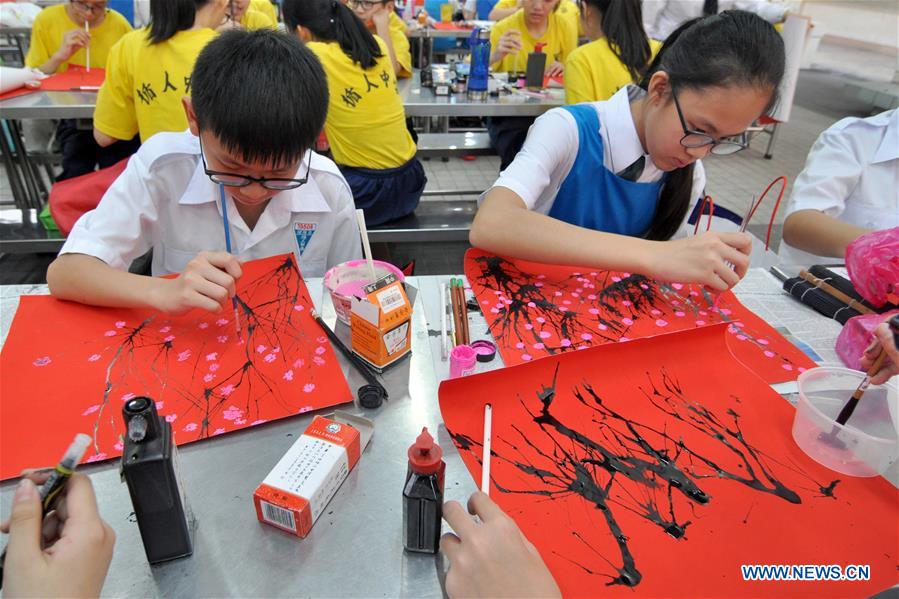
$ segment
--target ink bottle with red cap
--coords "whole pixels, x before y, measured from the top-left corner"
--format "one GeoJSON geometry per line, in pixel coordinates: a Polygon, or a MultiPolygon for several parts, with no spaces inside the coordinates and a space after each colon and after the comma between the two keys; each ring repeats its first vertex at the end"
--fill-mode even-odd
{"type": "Polygon", "coordinates": [[[428,432],[427,428],[423,428],[422,432],[408,451],[408,471],[403,493],[403,516],[404,546],[407,551],[435,554],[439,549],[441,533],[445,464],[442,459],[442,451],[428,432]]]}

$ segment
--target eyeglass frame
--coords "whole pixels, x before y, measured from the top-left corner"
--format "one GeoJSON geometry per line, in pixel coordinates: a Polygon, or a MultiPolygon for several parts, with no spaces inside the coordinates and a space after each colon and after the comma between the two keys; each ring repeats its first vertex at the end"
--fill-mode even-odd
{"type": "Polygon", "coordinates": [[[709,134],[692,130],[688,128],[686,121],[684,117],[675,92],[672,87],[671,94],[675,105],[676,111],[684,132],[684,134],[680,140],[680,145],[688,149],[703,148],[707,146],[711,146],[710,153],[719,156],[726,156],[735,154],[747,148],[748,144],[745,132],[731,138],[717,139],[709,134]],[[698,136],[709,141],[696,145],[689,145],[684,141],[691,136],[698,136]],[[721,153],[715,152],[715,148],[722,147],[733,147],[734,145],[738,148],[731,152],[721,153]],[[744,141],[735,141],[734,138],[739,138],[744,141]]]}
{"type": "Polygon", "coordinates": [[[205,153],[203,147],[202,139],[198,137],[199,141],[201,158],[206,176],[214,183],[230,187],[242,188],[257,183],[266,189],[273,191],[286,191],[297,189],[308,182],[311,169],[311,149],[308,150],[307,171],[304,179],[282,178],[259,178],[241,174],[220,172],[209,169],[205,157],[205,153]],[[286,187],[274,188],[267,185],[268,181],[284,181],[297,184],[290,187],[286,187]],[[233,177],[242,180],[242,183],[230,183],[214,179],[216,177],[233,177]]]}
{"type": "Polygon", "coordinates": [[[90,5],[85,3],[84,0],[69,0],[71,5],[75,6],[80,11],[92,14],[97,13],[103,14],[102,13],[108,11],[108,1],[102,5],[90,5]]]}
{"type": "Polygon", "coordinates": [[[371,10],[376,6],[385,4],[390,0],[349,0],[349,3],[357,7],[361,6],[365,10],[371,10]]]}

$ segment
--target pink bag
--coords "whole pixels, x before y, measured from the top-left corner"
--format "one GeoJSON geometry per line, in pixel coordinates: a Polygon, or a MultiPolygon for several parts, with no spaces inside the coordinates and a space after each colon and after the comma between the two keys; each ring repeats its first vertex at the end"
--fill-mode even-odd
{"type": "Polygon", "coordinates": [[[861,370],[860,361],[864,351],[872,341],[872,331],[880,324],[895,314],[899,314],[899,310],[882,314],[866,314],[853,317],[846,322],[837,339],[835,349],[840,358],[847,367],[857,370],[861,370]]]}
{"type": "Polygon", "coordinates": [[[869,233],[858,238],[847,246],[845,260],[849,276],[858,293],[873,306],[880,307],[890,301],[899,304],[899,298],[889,296],[899,296],[899,227],[869,233]]]}

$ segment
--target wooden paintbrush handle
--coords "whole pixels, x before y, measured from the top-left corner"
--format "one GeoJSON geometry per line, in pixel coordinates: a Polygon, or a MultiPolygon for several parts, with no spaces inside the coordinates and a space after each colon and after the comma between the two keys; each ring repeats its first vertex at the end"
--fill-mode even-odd
{"type": "Polygon", "coordinates": [[[806,281],[845,304],[851,308],[863,314],[869,314],[874,312],[856,300],[848,296],[825,281],[816,277],[803,269],[799,276],[806,281]]]}

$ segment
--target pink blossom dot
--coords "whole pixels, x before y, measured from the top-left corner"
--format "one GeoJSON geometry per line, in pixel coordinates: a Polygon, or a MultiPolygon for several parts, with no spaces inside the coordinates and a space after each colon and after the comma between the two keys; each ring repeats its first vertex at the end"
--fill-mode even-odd
{"type": "Polygon", "coordinates": [[[324,344],[328,341],[327,337],[322,335],[323,336],[318,336],[315,341],[319,344],[324,344]]]}
{"type": "Polygon", "coordinates": [[[48,356],[43,356],[33,361],[33,364],[38,367],[41,367],[51,363],[52,359],[48,356]]]}
{"type": "Polygon", "coordinates": [[[191,355],[191,350],[188,349],[178,354],[177,359],[180,363],[189,359],[191,355]]]}
{"type": "Polygon", "coordinates": [[[92,362],[98,361],[101,357],[101,355],[99,354],[93,354],[87,359],[92,362]]]}
{"type": "Polygon", "coordinates": [[[781,365],[784,370],[791,371],[793,370],[793,366],[785,363],[781,365]]]}
{"type": "Polygon", "coordinates": [[[121,397],[121,401],[126,402],[124,401],[128,401],[136,396],[134,393],[128,392],[130,393],[123,394],[121,397]]]}
{"type": "Polygon", "coordinates": [[[541,288],[545,285],[541,282],[539,282],[535,284],[535,287],[540,288],[541,288]]]}
{"type": "Polygon", "coordinates": [[[657,319],[655,323],[658,327],[664,327],[668,325],[669,324],[666,320],[662,319],[657,319]]]}
{"type": "Polygon", "coordinates": [[[536,278],[541,280],[546,278],[546,275],[544,274],[539,274],[536,278]]]}
{"type": "Polygon", "coordinates": [[[165,420],[170,423],[174,422],[177,418],[177,414],[170,414],[165,416],[165,420]]]}
{"type": "Polygon", "coordinates": [[[223,396],[227,396],[231,394],[235,390],[235,386],[233,384],[229,384],[224,386],[219,389],[219,393],[223,396]]]}
{"type": "Polygon", "coordinates": [[[576,292],[575,292],[571,294],[573,295],[572,296],[576,298],[580,297],[580,293],[576,292]]]}
{"type": "Polygon", "coordinates": [[[515,344],[516,349],[524,349],[525,345],[523,342],[519,342],[515,344]]]}
{"type": "Polygon", "coordinates": [[[160,334],[161,333],[167,333],[171,331],[171,326],[165,326],[159,329],[160,334]]]}
{"type": "Polygon", "coordinates": [[[656,309],[652,309],[650,313],[653,316],[659,316],[663,313],[662,312],[656,309]]]}
{"type": "Polygon", "coordinates": [[[101,452],[90,456],[85,462],[90,463],[105,460],[108,454],[101,452]]]}
{"type": "Polygon", "coordinates": [[[157,411],[162,410],[164,406],[164,401],[156,401],[155,404],[157,411]]]}
{"type": "Polygon", "coordinates": [[[617,282],[616,283],[621,281],[621,277],[616,276],[612,276],[611,278],[613,282],[617,282]]]}
{"type": "Polygon", "coordinates": [[[559,297],[563,295],[561,291],[557,291],[553,293],[555,297],[559,297]]]}
{"type": "Polygon", "coordinates": [[[302,368],[305,363],[305,361],[301,358],[296,360],[295,360],[292,367],[297,369],[302,368]]]}
{"type": "Polygon", "coordinates": [[[629,318],[626,317],[622,319],[622,323],[627,326],[629,326],[633,324],[633,320],[629,318]]]}
{"type": "Polygon", "coordinates": [[[313,410],[313,406],[309,405],[301,407],[298,411],[298,413],[302,414],[313,410]]]}
{"type": "Polygon", "coordinates": [[[215,436],[222,434],[226,431],[225,430],[224,428],[217,428],[213,431],[212,435],[215,436]]]}
{"type": "Polygon", "coordinates": [[[537,343],[533,344],[533,346],[534,349],[541,350],[545,349],[545,345],[542,343],[537,343]]]}
{"type": "Polygon", "coordinates": [[[744,341],[748,338],[744,335],[739,334],[735,336],[737,340],[744,341]]]}
{"type": "Polygon", "coordinates": [[[546,321],[544,317],[538,317],[534,320],[540,324],[544,324],[546,321]]]}
{"type": "Polygon", "coordinates": [[[227,420],[234,420],[238,418],[242,415],[242,411],[238,408],[232,405],[227,408],[227,409],[223,411],[223,418],[227,420]]]}
{"type": "Polygon", "coordinates": [[[292,381],[294,376],[292,370],[287,370],[284,374],[282,378],[287,381],[292,381]]]}
{"type": "Polygon", "coordinates": [[[223,318],[216,320],[216,324],[221,327],[222,326],[226,325],[229,321],[227,319],[223,318]]]}
{"type": "Polygon", "coordinates": [[[585,333],[581,335],[581,339],[588,341],[592,339],[592,334],[588,333],[585,333]]]}
{"type": "Polygon", "coordinates": [[[208,383],[215,379],[216,375],[211,373],[207,373],[203,378],[204,382],[208,383]]]}
{"type": "Polygon", "coordinates": [[[104,336],[109,337],[111,337],[117,335],[117,332],[114,330],[109,330],[104,333],[104,336]]]}
{"type": "Polygon", "coordinates": [[[766,357],[770,358],[774,358],[776,354],[773,352],[769,350],[766,350],[763,352],[766,357]]]}
{"type": "Polygon", "coordinates": [[[649,288],[649,286],[643,283],[641,283],[640,286],[640,288],[644,290],[648,290],[649,288]]]}
{"type": "Polygon", "coordinates": [[[326,348],[322,346],[320,346],[315,349],[315,354],[317,355],[321,355],[325,353],[326,352],[326,348]]]}
{"type": "Polygon", "coordinates": [[[325,364],[325,360],[318,356],[316,356],[312,359],[313,363],[319,366],[321,366],[325,364]]]}
{"type": "Polygon", "coordinates": [[[175,339],[176,337],[173,335],[167,335],[163,340],[164,342],[169,343],[175,339]]]}
{"type": "Polygon", "coordinates": [[[547,339],[551,337],[551,333],[547,331],[542,331],[539,333],[539,337],[542,339],[547,339]]]}
{"type": "Polygon", "coordinates": [[[591,294],[587,296],[587,299],[593,301],[591,300],[596,300],[597,296],[593,294],[591,294]]]}
{"type": "Polygon", "coordinates": [[[526,353],[525,353],[521,355],[521,359],[525,361],[529,361],[532,360],[532,356],[526,353]]]}
{"type": "Polygon", "coordinates": [[[560,312],[567,312],[569,309],[565,306],[559,306],[559,308],[558,308],[560,312]]]}
{"type": "Polygon", "coordinates": [[[201,322],[198,324],[198,328],[201,329],[205,329],[209,327],[209,324],[206,322],[201,322]]]}
{"type": "Polygon", "coordinates": [[[264,423],[268,421],[265,419],[258,419],[251,422],[251,424],[249,425],[254,426],[259,425],[264,423]]]}
{"type": "Polygon", "coordinates": [[[708,312],[704,310],[699,310],[699,312],[698,313],[703,316],[709,315],[708,314],[708,312]]]}
{"type": "Polygon", "coordinates": [[[210,353],[205,356],[206,361],[213,361],[217,360],[218,355],[217,352],[212,352],[214,353],[210,353]]]}
{"type": "Polygon", "coordinates": [[[297,304],[295,304],[293,309],[296,311],[301,312],[305,309],[303,305],[297,304]]]}
{"type": "Polygon", "coordinates": [[[531,330],[534,328],[532,324],[528,323],[524,325],[524,328],[527,330],[531,330]]]}
{"type": "Polygon", "coordinates": [[[633,303],[628,300],[624,300],[623,302],[622,300],[622,305],[627,307],[633,305],[631,304],[633,303]]]}
{"type": "Polygon", "coordinates": [[[563,300],[563,305],[571,305],[571,301],[569,300],[563,300]]]}
{"type": "Polygon", "coordinates": [[[505,298],[502,300],[505,305],[510,305],[512,302],[512,300],[506,299],[505,298]]]}
{"type": "Polygon", "coordinates": [[[228,338],[228,336],[223,336],[225,335],[221,336],[218,336],[217,339],[218,342],[223,344],[227,342],[228,338]]]}
{"type": "Polygon", "coordinates": [[[676,290],[680,290],[683,288],[683,284],[679,283],[672,283],[671,286],[676,290]]]}
{"type": "Polygon", "coordinates": [[[698,291],[692,290],[694,291],[690,291],[689,295],[694,297],[698,297],[700,295],[698,291]]]}
{"type": "Polygon", "coordinates": [[[502,295],[502,292],[497,290],[493,292],[495,295],[500,296],[502,295]]]}
{"type": "Polygon", "coordinates": [[[492,308],[491,307],[490,312],[494,314],[499,314],[500,310],[496,308],[492,308]]]}
{"type": "Polygon", "coordinates": [[[568,339],[566,338],[561,340],[560,345],[563,347],[570,347],[571,345],[571,341],[568,339]]]}
{"type": "Polygon", "coordinates": [[[683,317],[685,316],[685,312],[681,311],[675,311],[675,316],[679,317],[683,317]]]}
{"type": "Polygon", "coordinates": [[[82,413],[82,416],[87,416],[93,413],[98,411],[101,407],[98,405],[94,405],[89,407],[82,413]]]}
{"type": "Polygon", "coordinates": [[[589,273],[591,277],[596,277],[598,273],[596,272],[591,272],[589,273]]]}
{"type": "Polygon", "coordinates": [[[729,315],[733,312],[729,309],[725,308],[721,308],[719,311],[723,314],[725,315],[729,315]]]}
{"type": "Polygon", "coordinates": [[[600,310],[596,308],[591,308],[587,311],[592,315],[596,315],[600,314],[600,310]]]}
{"type": "Polygon", "coordinates": [[[707,323],[703,320],[697,320],[695,321],[697,326],[703,326],[707,323]]]}
{"type": "Polygon", "coordinates": [[[608,329],[608,326],[604,324],[601,323],[597,325],[597,328],[602,331],[604,331],[608,329]]]}
{"type": "Polygon", "coordinates": [[[209,370],[210,372],[214,372],[218,370],[220,366],[218,363],[214,363],[209,365],[209,370]]]}
{"type": "Polygon", "coordinates": [[[198,426],[197,424],[192,422],[184,426],[183,430],[186,432],[192,432],[196,430],[197,430],[198,426]]]}
{"type": "Polygon", "coordinates": [[[622,277],[627,278],[632,276],[632,273],[627,272],[623,272],[622,275],[622,277]]]}
{"type": "Polygon", "coordinates": [[[797,371],[801,373],[805,372],[807,369],[804,367],[797,367],[797,371]]]}
{"type": "Polygon", "coordinates": [[[117,328],[121,328],[125,327],[126,323],[125,321],[118,321],[115,323],[115,327],[117,328]]]}
{"type": "Polygon", "coordinates": [[[113,445],[113,449],[117,451],[122,451],[124,447],[123,443],[120,440],[113,445]]]}
{"type": "Polygon", "coordinates": [[[769,341],[766,339],[760,338],[756,340],[758,344],[765,346],[769,345],[769,341]]]}
{"type": "Polygon", "coordinates": [[[630,341],[630,338],[626,337],[627,336],[623,336],[619,338],[619,342],[625,342],[630,341]]]}
{"type": "Polygon", "coordinates": [[[577,347],[576,348],[577,351],[588,349],[588,346],[586,345],[582,345],[577,347]]]}
{"type": "Polygon", "coordinates": [[[305,393],[311,393],[315,388],[315,384],[311,383],[308,383],[304,385],[303,390],[305,393]]]}
{"type": "Polygon", "coordinates": [[[237,425],[242,425],[246,423],[246,420],[242,418],[237,418],[239,419],[235,419],[234,422],[237,425]]]}
{"type": "Polygon", "coordinates": [[[262,353],[263,353],[268,349],[267,346],[259,344],[256,348],[256,352],[261,354],[262,353]]]}
{"type": "Polygon", "coordinates": [[[483,300],[481,303],[484,305],[489,305],[490,303],[490,301],[488,300],[483,300]]]}
{"type": "Polygon", "coordinates": [[[532,301],[527,303],[528,307],[533,308],[537,307],[536,306],[536,303],[532,301]]]}

